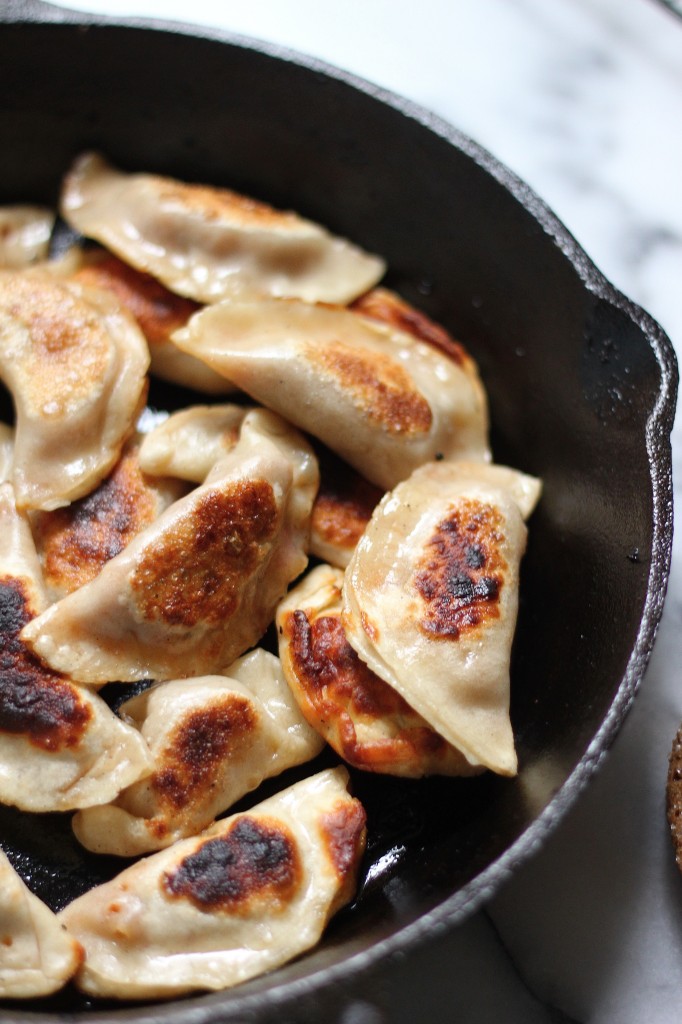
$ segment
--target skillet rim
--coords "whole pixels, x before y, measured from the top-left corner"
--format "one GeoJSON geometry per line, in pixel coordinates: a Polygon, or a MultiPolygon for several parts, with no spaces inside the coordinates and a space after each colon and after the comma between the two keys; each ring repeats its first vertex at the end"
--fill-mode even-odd
{"type": "MultiPolygon", "coordinates": [[[[128,29],[187,36],[254,51],[338,81],[391,108],[442,138],[497,181],[543,230],[569,262],[588,291],[624,315],[637,329],[656,360],[660,374],[660,385],[646,423],[646,450],[652,490],[652,550],[647,583],[647,593],[636,638],[613,701],[579,761],[540,814],[496,860],[436,907],[339,963],[325,966],[306,977],[275,983],[265,990],[239,995],[239,988],[163,1004],[79,1013],[76,1020],[104,1024],[133,1020],[138,1024],[216,1024],[221,1019],[237,1020],[236,1014],[258,1015],[284,1009],[302,997],[330,990],[346,981],[357,981],[381,960],[407,952],[459,924],[491,898],[520,864],[532,856],[572,806],[603,761],[633,702],[644,675],[660,623],[668,581],[672,552],[673,505],[671,432],[675,414],[678,380],[677,359],[670,339],[650,315],[611,284],[548,205],[523,180],[478,143],[440,117],[412,101],[352,73],[285,46],[202,25],[145,17],[106,16],[54,6],[41,0],[9,0],[0,12],[0,24],[58,25],[128,29]],[[228,995],[230,1005],[220,1006],[228,995]]],[[[18,1009],[5,1018],[26,1024],[72,1019],[72,1013],[63,1016],[18,1009]]],[[[348,990],[335,992],[341,1003],[349,997],[348,990]]]]}

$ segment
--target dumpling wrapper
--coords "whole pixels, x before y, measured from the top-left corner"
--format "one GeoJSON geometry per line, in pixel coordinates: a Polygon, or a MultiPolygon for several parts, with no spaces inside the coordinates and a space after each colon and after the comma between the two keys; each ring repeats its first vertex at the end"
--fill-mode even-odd
{"type": "Polygon", "coordinates": [[[486,396],[472,361],[457,363],[432,346],[412,336],[343,308],[264,299],[221,303],[198,312],[173,338],[178,345],[227,377],[256,400],[320,440],[375,485],[387,489],[408,476],[416,466],[435,458],[489,460],[486,396]]]}
{"type": "Polygon", "coordinates": [[[259,647],[236,662],[220,676],[207,676],[158,684],[125,702],[118,712],[137,726],[148,744],[154,760],[154,772],[119,795],[113,804],[81,811],[71,821],[80,843],[93,852],[132,856],[167,847],[180,839],[198,834],[244,795],[257,787],[262,781],[316,756],[324,746],[322,740],[301,715],[281,671],[278,658],[259,647]]]}
{"type": "Polygon", "coordinates": [[[83,959],[83,953],[79,943],[68,934],[52,911],[30,891],[12,866],[4,852],[0,848],[0,998],[36,998],[52,994],[62,988],[78,969],[83,959]]]}
{"type": "Polygon", "coordinates": [[[11,480],[14,454],[14,429],[3,423],[0,423],[0,483],[11,480]]]}
{"type": "Polygon", "coordinates": [[[203,483],[217,462],[234,449],[239,439],[243,421],[251,408],[234,404],[222,404],[210,406],[200,405],[192,406],[174,413],[145,436],[140,452],[140,463],[143,471],[149,474],[174,476],[194,483],[203,483]]]}
{"type": "Polygon", "coordinates": [[[365,814],[361,804],[347,793],[347,771],[338,768],[327,770],[294,785],[245,812],[224,819],[198,837],[182,841],[131,866],[109,882],[78,898],[60,913],[60,919],[85,950],[86,959],[76,978],[76,984],[88,994],[122,999],[170,997],[194,990],[228,988],[280,965],[316,945],[329,918],[352,898],[365,841],[365,814]]]}
{"type": "Polygon", "coordinates": [[[127,174],[116,169],[95,153],[83,153],[75,162],[65,179],[61,200],[62,217],[85,236],[96,239],[138,270],[152,274],[172,291],[205,304],[244,294],[300,297],[306,301],[349,302],[376,284],[385,271],[385,262],[294,213],[278,211],[265,204],[226,189],[186,183],[150,174],[127,174]]]}
{"type": "Polygon", "coordinates": [[[46,606],[38,560],[28,524],[15,508],[10,484],[0,484],[0,614],[2,659],[0,665],[0,802],[34,812],[65,811],[111,801],[121,790],[152,770],[152,762],[145,742],[136,730],[119,719],[100,698],[46,667],[21,642],[19,630],[46,606]]]}
{"type": "Polygon", "coordinates": [[[140,440],[134,439],[126,445],[122,455],[109,475],[89,494],[66,507],[47,512],[36,512],[31,515],[31,526],[42,568],[44,581],[51,600],[58,600],[94,579],[109,560],[122,551],[132,538],[157,519],[163,511],[187,492],[187,486],[179,480],[166,476],[148,476],[142,472],[139,462],[140,440]]]}
{"type": "Polygon", "coordinates": [[[339,568],[345,568],[377,505],[383,496],[384,490],[373,485],[346,463],[334,455],[329,449],[318,446],[317,452],[320,469],[320,486],[312,509],[310,553],[323,561],[339,568]]]}
{"type": "Polygon", "coordinates": [[[111,470],[132,430],[147,391],[148,347],[137,325],[110,296],[71,285],[44,271],[0,272],[0,377],[12,393],[17,415],[13,479],[18,507],[48,510],[62,506],[88,493],[111,470]]]}
{"type": "Polygon", "coordinates": [[[456,776],[476,774],[480,770],[472,766],[462,754],[438,735],[407,703],[396,691],[369,669],[349,644],[341,621],[343,570],[322,564],[311,571],[280,603],[276,618],[281,662],[285,677],[305,717],[346,762],[359,769],[412,778],[435,774],[456,776]]]}
{"type": "Polygon", "coordinates": [[[110,291],[135,319],[147,340],[150,353],[150,372],[161,379],[211,395],[225,395],[236,390],[229,382],[202,363],[178,349],[170,339],[173,332],[183,326],[200,307],[197,303],[171,292],[152,276],[136,269],[104,250],[82,252],[71,274],[72,279],[86,286],[110,291]]]}
{"type": "Polygon", "coordinates": [[[482,765],[504,775],[516,774],[517,762],[509,713],[509,665],[518,607],[519,565],[525,549],[527,532],[519,501],[528,515],[539,494],[539,481],[504,467],[431,463],[420,468],[381,500],[345,572],[342,619],[349,642],[366,664],[405,698],[442,737],[462,751],[472,765],[482,765]]]}
{"type": "Polygon", "coordinates": [[[311,507],[319,479],[316,457],[302,436],[273,413],[254,411],[245,418],[238,445],[215,466],[205,483],[171,506],[102,569],[97,578],[53,605],[24,629],[22,639],[50,666],[88,684],[100,684],[114,678],[124,683],[146,678],[167,680],[219,671],[261,640],[288,585],[307,565],[311,507]]]}
{"type": "Polygon", "coordinates": [[[22,268],[47,257],[50,239],[56,216],[54,211],[44,207],[18,204],[14,205],[0,206],[0,267],[15,269],[22,268]]]}

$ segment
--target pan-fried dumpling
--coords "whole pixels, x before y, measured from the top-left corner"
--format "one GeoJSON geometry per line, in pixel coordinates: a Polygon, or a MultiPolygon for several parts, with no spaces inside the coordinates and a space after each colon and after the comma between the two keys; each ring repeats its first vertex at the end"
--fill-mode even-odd
{"type": "Polygon", "coordinates": [[[243,421],[249,411],[248,407],[231,404],[210,406],[192,406],[174,413],[145,436],[140,452],[140,464],[145,473],[172,476],[195,483],[203,483],[215,464],[235,447],[238,442],[243,421]]]}
{"type": "Polygon", "coordinates": [[[384,494],[383,490],[370,483],[328,449],[319,445],[317,452],[320,469],[320,486],[312,509],[310,550],[311,554],[334,566],[345,568],[376,506],[384,494]]]}
{"type": "Polygon", "coordinates": [[[106,564],[95,579],[58,602],[24,628],[23,639],[52,667],[83,682],[98,684],[115,678],[125,682],[146,678],[165,680],[220,671],[261,639],[287,586],[307,565],[310,512],[318,484],[317,462],[311,448],[300,434],[276,416],[262,409],[246,416],[237,447],[216,465],[204,484],[166,510],[157,521],[135,537],[122,552],[106,564]]]}
{"type": "Polygon", "coordinates": [[[444,738],[461,750],[473,765],[482,765],[507,776],[516,773],[517,764],[509,713],[509,661],[517,614],[519,569],[527,534],[517,495],[528,513],[539,493],[539,482],[525,476],[504,467],[431,463],[420,468],[380,501],[344,575],[342,620],[351,645],[372,670],[397,690],[444,738]]]}
{"type": "Polygon", "coordinates": [[[149,362],[148,347],[136,324],[109,296],[65,283],[53,275],[33,271],[0,273],[0,376],[13,395],[17,417],[13,478],[18,506],[48,510],[64,505],[89,492],[111,470],[132,430],[146,391],[146,372],[149,362]]]}
{"type": "Polygon", "coordinates": [[[200,307],[197,303],[171,292],[153,277],[135,269],[104,250],[83,253],[72,276],[74,280],[87,286],[112,292],[138,323],[149,345],[151,373],[160,378],[210,395],[223,395],[235,390],[229,382],[202,363],[178,349],[170,339],[173,332],[183,326],[200,307]]]}
{"type": "Polygon", "coordinates": [[[85,950],[86,959],[75,981],[88,994],[124,999],[174,996],[193,990],[227,988],[280,965],[315,945],[331,915],[352,898],[365,839],[365,814],[361,804],[347,793],[347,773],[340,767],[316,775],[294,785],[245,812],[222,820],[198,837],[184,840],[135,864],[110,881],[78,898],[61,912],[60,919],[85,950]]]}
{"type": "Polygon", "coordinates": [[[322,441],[369,480],[385,490],[407,476],[418,465],[433,458],[488,460],[486,397],[472,361],[458,364],[433,346],[383,324],[342,308],[311,305],[296,301],[256,300],[222,303],[198,312],[173,338],[178,345],[230,379],[251,396],[322,441]]]}
{"type": "Polygon", "coordinates": [[[65,180],[60,209],[65,219],[84,235],[97,240],[139,270],[150,273],[173,291],[206,304],[237,295],[258,294],[299,297],[308,301],[349,302],[373,286],[384,275],[385,262],[293,213],[278,211],[263,203],[228,190],[182,182],[149,174],[126,174],[112,167],[97,154],[85,153],[77,159],[65,180]]]}
{"type": "Polygon", "coordinates": [[[121,457],[108,477],[89,494],[66,507],[47,512],[36,512],[31,517],[31,527],[41,562],[44,580],[51,600],[57,600],[95,578],[105,563],[122,551],[129,541],[155,520],[167,507],[186,493],[188,487],[179,480],[169,477],[149,476],[142,472],[139,461],[140,440],[133,440],[127,444],[121,457]]]}
{"type": "Polygon", "coordinates": [[[111,801],[119,791],[150,771],[152,765],[147,746],[137,730],[119,720],[102,700],[46,667],[24,646],[19,635],[23,626],[45,607],[40,570],[28,523],[15,509],[10,484],[0,484],[0,624],[2,657],[0,665],[0,801],[31,812],[64,811],[111,801]]]}
{"type": "Polygon", "coordinates": [[[343,571],[326,565],[316,567],[298,586],[289,592],[278,608],[276,620],[278,631],[280,656],[285,677],[306,719],[349,764],[361,769],[413,778],[431,774],[470,775],[477,771],[462,754],[443,739],[407,703],[402,697],[364,663],[347,641],[341,620],[343,571]]]}
{"type": "Polygon", "coordinates": [[[122,792],[113,804],[84,810],[74,815],[73,828],[78,840],[92,852],[132,856],[164,848],[180,839],[197,834],[264,780],[318,755],[324,743],[301,715],[282,674],[278,659],[260,647],[237,661],[221,675],[160,683],[122,704],[119,713],[136,724],[149,746],[154,760],[154,773],[122,792]]]}
{"type": "Polygon", "coordinates": [[[378,286],[356,300],[351,307],[355,312],[393,327],[440,349],[454,361],[460,364],[471,362],[471,358],[462,345],[453,338],[443,327],[432,320],[420,310],[407,303],[402,297],[387,289],[378,286]]]}
{"type": "Polygon", "coordinates": [[[0,423],[0,483],[10,480],[12,473],[14,449],[14,429],[3,423],[0,423]]]}
{"type": "Polygon", "coordinates": [[[0,267],[16,269],[23,267],[47,257],[50,238],[55,220],[55,212],[47,208],[29,205],[11,205],[0,207],[0,267]]]}
{"type": "Polygon", "coordinates": [[[83,960],[83,953],[79,943],[68,934],[53,912],[29,890],[12,866],[4,852],[0,848],[0,998],[34,998],[56,993],[75,973],[83,960]]]}

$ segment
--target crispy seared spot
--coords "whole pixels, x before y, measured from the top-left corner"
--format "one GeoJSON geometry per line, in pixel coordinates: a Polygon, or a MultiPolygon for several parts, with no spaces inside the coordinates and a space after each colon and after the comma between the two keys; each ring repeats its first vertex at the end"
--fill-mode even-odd
{"type": "Polygon", "coordinates": [[[184,627],[191,627],[199,623],[217,625],[232,615],[238,604],[243,583],[255,570],[261,559],[263,550],[273,539],[279,526],[280,516],[273,489],[266,480],[238,481],[228,490],[210,491],[203,496],[194,509],[158,540],[147,547],[131,577],[131,586],[137,597],[138,608],[145,617],[184,627]]]}
{"type": "Polygon", "coordinates": [[[155,519],[158,508],[157,495],[148,485],[139,465],[137,447],[125,453],[108,478],[88,496],[58,510],[36,514],[34,521],[34,532],[43,562],[46,583],[66,593],[70,593],[94,578],[106,562],[121,552],[132,538],[155,519]]]}
{"type": "Polygon", "coordinates": [[[212,702],[208,708],[191,710],[176,727],[162,756],[164,767],[151,777],[151,785],[162,804],[168,805],[176,811],[195,803],[212,789],[228,758],[237,754],[257,726],[257,717],[253,706],[246,698],[236,694],[225,694],[221,700],[212,702]]]}
{"type": "Polygon", "coordinates": [[[474,500],[466,499],[459,502],[445,519],[438,524],[414,576],[414,585],[426,604],[419,625],[424,632],[437,638],[458,639],[463,632],[473,630],[486,620],[499,617],[499,599],[507,564],[500,552],[502,540],[502,516],[494,507],[474,500]]]}
{"type": "Polygon", "coordinates": [[[230,190],[197,184],[188,184],[170,179],[158,177],[150,177],[160,201],[198,215],[209,221],[223,219],[235,224],[247,226],[279,227],[296,228],[301,224],[300,218],[293,214],[277,210],[267,204],[230,190]]]}
{"type": "Polygon", "coordinates": [[[415,386],[405,369],[387,353],[361,351],[336,340],[322,347],[308,346],[308,358],[339,383],[351,395],[356,407],[390,434],[397,434],[409,436],[428,433],[432,422],[432,414],[428,401],[415,386]]]}
{"type": "Polygon", "coordinates": [[[331,811],[322,816],[320,823],[321,830],[330,859],[339,879],[342,883],[355,876],[361,855],[364,849],[366,833],[366,814],[362,805],[358,800],[339,799],[331,811]]]}
{"type": "Polygon", "coordinates": [[[312,511],[312,527],[323,540],[345,550],[353,550],[363,533],[374,509],[383,495],[383,491],[366,480],[346,463],[326,451],[320,461],[321,483],[312,511]]]}
{"type": "Polygon", "coordinates": [[[111,342],[100,317],[89,305],[72,294],[60,283],[44,277],[17,274],[3,274],[0,278],[0,320],[6,321],[8,330],[15,333],[17,341],[11,348],[12,373],[19,378],[23,403],[48,417],[63,415],[72,404],[90,396],[104,376],[111,357],[111,342]]]}
{"type": "Polygon", "coordinates": [[[161,883],[168,897],[185,898],[201,910],[245,914],[265,905],[270,912],[282,911],[293,897],[302,882],[302,868],[295,838],[283,824],[277,820],[241,815],[225,834],[205,841],[196,852],[184,858],[177,867],[164,873],[161,883]]]}
{"type": "Polygon", "coordinates": [[[290,656],[298,684],[303,689],[309,717],[314,725],[322,730],[328,741],[347,762],[359,768],[376,771],[404,771],[411,765],[415,774],[420,774],[424,758],[438,758],[446,755],[449,745],[422,720],[400,695],[365,664],[349,644],[338,613],[319,616],[311,622],[300,608],[286,617],[282,627],[290,644],[290,656]]]}
{"type": "Polygon", "coordinates": [[[76,688],[58,674],[51,671],[29,651],[19,638],[20,631],[32,617],[29,598],[21,581],[12,577],[4,577],[0,582],[0,731],[15,735],[25,735],[30,743],[45,750],[54,751],[76,747],[81,740],[92,714],[90,707],[82,700],[76,688]]]}
{"type": "Polygon", "coordinates": [[[201,308],[199,304],[171,292],[150,275],[137,270],[111,255],[107,255],[95,262],[84,266],[74,275],[74,279],[88,286],[100,288],[112,292],[136,320],[147,340],[152,345],[167,342],[174,331],[185,325],[192,314],[201,308]]]}
{"type": "Polygon", "coordinates": [[[363,315],[387,324],[404,332],[439,349],[460,366],[469,360],[464,348],[441,326],[391,291],[381,288],[375,288],[355,301],[350,308],[363,315]]]}

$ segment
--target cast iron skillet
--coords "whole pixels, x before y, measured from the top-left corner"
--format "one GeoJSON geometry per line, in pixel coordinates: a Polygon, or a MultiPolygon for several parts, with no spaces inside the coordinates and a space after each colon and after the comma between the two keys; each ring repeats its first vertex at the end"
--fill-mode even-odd
{"type": "MultiPolygon", "coordinates": [[[[293,208],[388,258],[390,284],[452,330],[477,356],[490,397],[495,458],[542,477],[545,495],[533,518],[522,578],[522,604],[513,661],[512,717],[522,767],[517,779],[436,780],[408,783],[353,773],[353,787],[368,809],[369,845],[357,901],[334,921],[318,950],[274,973],[229,992],[150,1007],[88,1006],[71,991],[53,1001],[3,1010],[5,1022],[62,1020],[74,1010],[85,1020],[201,1024],[222,1021],[299,1020],[298,1011],[333,1023],[361,980],[380,974],[382,958],[416,950],[432,932],[461,923],[552,830],[588,780],[618,730],[642,677],[659,621],[669,567],[672,521],[670,436],[678,375],[670,343],[654,322],[607,283],[559,222],[528,188],[470,140],[426,112],[351,76],[279,49],[205,30],[101,19],[10,0],[0,16],[1,171],[0,201],[55,201],[61,174],[77,152],[94,146],[126,169],[144,169],[242,189],[277,205],[293,208]]],[[[58,816],[26,817],[6,808],[0,817],[2,844],[37,893],[55,908],[120,867],[113,859],[85,856],[70,838],[68,823],[58,816]]],[[[169,408],[188,400],[178,390],[157,388],[152,401],[169,408]]]]}

